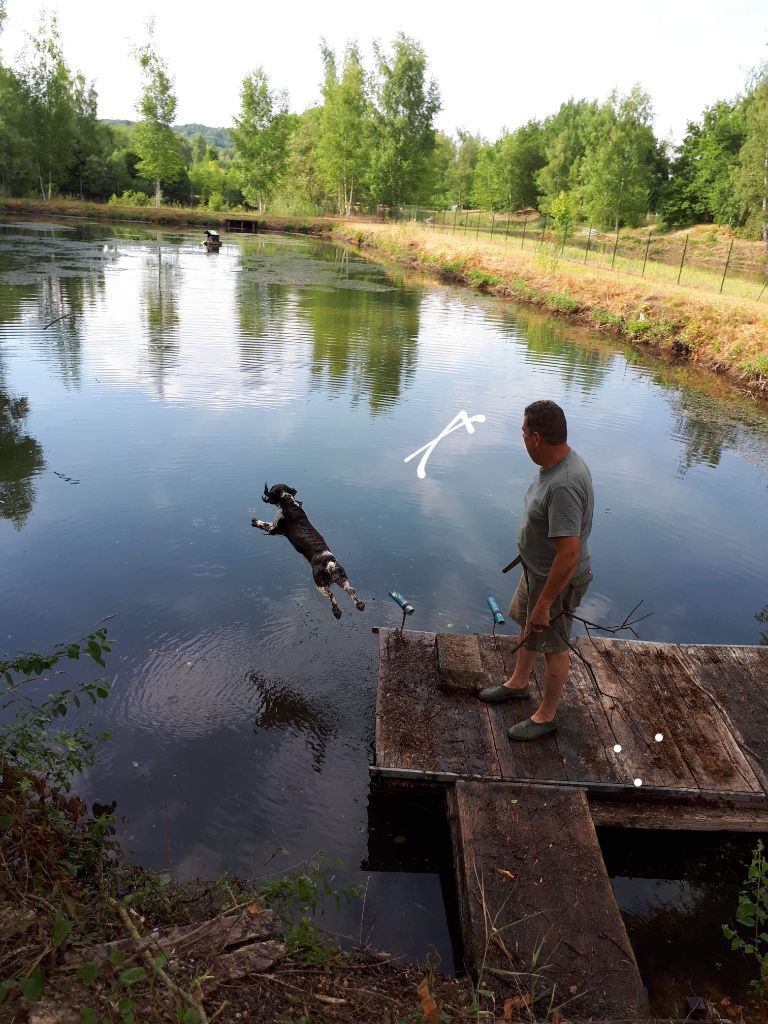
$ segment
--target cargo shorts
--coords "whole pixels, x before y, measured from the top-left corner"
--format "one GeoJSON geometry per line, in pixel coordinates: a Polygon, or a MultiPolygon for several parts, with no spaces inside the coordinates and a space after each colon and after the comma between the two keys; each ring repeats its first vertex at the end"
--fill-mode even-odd
{"type": "MultiPolygon", "coordinates": [[[[525,642],[524,648],[546,654],[551,653],[559,653],[568,650],[573,620],[568,613],[576,610],[581,602],[593,577],[591,570],[586,571],[572,578],[564,590],[552,603],[550,617],[554,622],[550,628],[533,633],[525,642]]],[[[546,579],[535,575],[525,568],[509,607],[508,616],[519,624],[523,630],[543,590],[546,579]]]]}

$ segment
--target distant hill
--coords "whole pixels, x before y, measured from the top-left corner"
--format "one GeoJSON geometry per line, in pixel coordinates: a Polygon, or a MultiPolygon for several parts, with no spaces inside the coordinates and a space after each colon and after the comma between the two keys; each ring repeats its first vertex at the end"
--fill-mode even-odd
{"type": "MultiPolygon", "coordinates": [[[[175,125],[173,130],[190,141],[198,134],[202,134],[207,144],[216,146],[220,148],[229,148],[234,146],[228,128],[218,127],[212,127],[195,123],[180,125],[175,125]]],[[[137,122],[125,119],[101,119],[104,123],[128,127],[137,122]]]]}

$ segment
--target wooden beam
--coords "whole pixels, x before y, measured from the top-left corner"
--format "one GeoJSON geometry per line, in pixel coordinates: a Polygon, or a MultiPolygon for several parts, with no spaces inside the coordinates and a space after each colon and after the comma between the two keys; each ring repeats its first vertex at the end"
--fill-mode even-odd
{"type": "Polygon", "coordinates": [[[687,831],[725,831],[759,833],[768,832],[768,802],[758,808],[732,804],[725,801],[709,804],[677,801],[663,802],[651,802],[632,800],[610,800],[594,799],[588,802],[595,827],[609,827],[687,831]]]}

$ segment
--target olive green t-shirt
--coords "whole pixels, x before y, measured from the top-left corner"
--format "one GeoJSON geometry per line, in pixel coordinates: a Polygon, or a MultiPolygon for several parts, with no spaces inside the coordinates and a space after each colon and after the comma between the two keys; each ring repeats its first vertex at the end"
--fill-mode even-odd
{"type": "Polygon", "coordinates": [[[524,498],[524,513],[518,536],[518,548],[524,564],[537,576],[547,578],[557,551],[555,538],[579,536],[580,540],[580,561],[573,576],[578,576],[591,567],[588,540],[592,525],[594,498],[590,471],[582,458],[572,448],[566,456],[549,469],[541,468],[537,477],[529,487],[524,498]]]}

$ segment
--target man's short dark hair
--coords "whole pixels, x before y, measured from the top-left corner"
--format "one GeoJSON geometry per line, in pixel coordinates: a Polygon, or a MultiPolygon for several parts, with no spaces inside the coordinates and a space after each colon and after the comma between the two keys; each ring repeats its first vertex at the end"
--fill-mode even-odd
{"type": "Polygon", "coordinates": [[[532,403],[525,408],[524,415],[526,419],[529,433],[539,433],[544,442],[553,445],[565,444],[567,440],[567,425],[564,412],[555,402],[548,400],[541,400],[532,403]]]}

